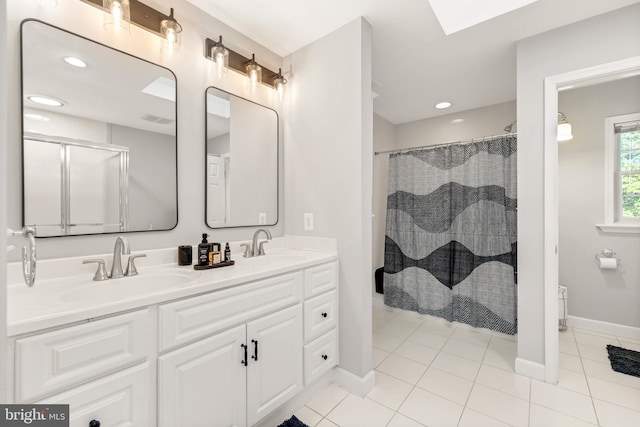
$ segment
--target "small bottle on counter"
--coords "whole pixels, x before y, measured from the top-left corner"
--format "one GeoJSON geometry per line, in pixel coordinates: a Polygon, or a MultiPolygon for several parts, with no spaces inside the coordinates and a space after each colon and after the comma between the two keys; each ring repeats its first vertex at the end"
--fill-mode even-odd
{"type": "Polygon", "coordinates": [[[202,233],[202,242],[198,246],[198,266],[204,266],[209,265],[209,254],[211,247],[207,240],[208,234],[206,233],[202,233]]]}
{"type": "Polygon", "coordinates": [[[227,262],[231,260],[231,252],[230,247],[228,241],[225,246],[224,255],[224,262],[227,262]]]}
{"type": "Polygon", "coordinates": [[[217,264],[221,262],[221,244],[219,243],[215,243],[215,242],[211,244],[212,249],[209,255],[209,257],[210,265],[217,264]]]}

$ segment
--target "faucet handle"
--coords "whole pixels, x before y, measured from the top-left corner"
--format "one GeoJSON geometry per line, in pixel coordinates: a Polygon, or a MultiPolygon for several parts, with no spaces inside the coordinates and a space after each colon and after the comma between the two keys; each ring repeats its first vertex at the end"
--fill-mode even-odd
{"type": "Polygon", "coordinates": [[[246,243],[239,246],[244,247],[245,247],[244,255],[242,255],[246,258],[251,257],[251,252],[252,254],[251,248],[251,244],[246,243]]]}
{"type": "Polygon", "coordinates": [[[134,276],[138,274],[138,272],[135,263],[135,259],[138,258],[145,257],[148,255],[144,254],[136,254],[138,255],[133,255],[129,257],[127,266],[125,271],[124,276],[134,276]]]}
{"type": "Polygon", "coordinates": [[[98,263],[98,267],[94,275],[93,281],[102,281],[110,279],[106,271],[105,265],[105,261],[102,259],[86,259],[88,260],[83,260],[83,264],[94,263],[98,263]]]}
{"type": "Polygon", "coordinates": [[[266,240],[261,242],[260,241],[258,255],[265,255],[264,247],[264,243],[265,244],[270,242],[266,240]]]}

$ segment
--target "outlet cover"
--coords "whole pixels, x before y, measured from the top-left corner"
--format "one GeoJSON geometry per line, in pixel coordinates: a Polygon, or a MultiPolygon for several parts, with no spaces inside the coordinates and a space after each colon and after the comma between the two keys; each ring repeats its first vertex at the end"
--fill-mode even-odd
{"type": "Polygon", "coordinates": [[[307,231],[313,231],[314,229],[313,214],[311,213],[305,213],[304,216],[304,230],[307,231]]]}

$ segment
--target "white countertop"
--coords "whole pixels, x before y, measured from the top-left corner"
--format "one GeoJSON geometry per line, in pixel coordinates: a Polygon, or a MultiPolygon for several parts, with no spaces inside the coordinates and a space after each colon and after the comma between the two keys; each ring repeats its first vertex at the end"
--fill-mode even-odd
{"type": "MultiPolygon", "coordinates": [[[[136,259],[139,275],[101,281],[92,281],[97,264],[82,265],[82,259],[96,258],[95,256],[38,261],[38,271],[42,270],[34,286],[30,288],[10,274],[8,290],[8,336],[18,335],[160,303],[176,299],[214,291],[336,260],[337,253],[331,244],[303,245],[314,249],[305,249],[290,247],[294,244],[308,241],[297,238],[283,238],[281,242],[266,249],[267,255],[253,258],[244,258],[240,255],[233,257],[236,265],[205,270],[196,270],[191,266],[177,266],[177,248],[135,252],[132,254],[147,253],[147,258],[136,259]]],[[[9,265],[11,271],[19,267],[9,265]]],[[[128,256],[123,255],[123,266],[128,256]]]]}

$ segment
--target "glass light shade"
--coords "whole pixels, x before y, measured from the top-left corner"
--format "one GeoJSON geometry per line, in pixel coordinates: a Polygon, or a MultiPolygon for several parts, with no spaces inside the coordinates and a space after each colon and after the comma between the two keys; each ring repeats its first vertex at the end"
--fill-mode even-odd
{"type": "Polygon", "coordinates": [[[570,123],[561,123],[559,124],[558,125],[557,136],[557,140],[560,142],[568,141],[572,139],[573,139],[572,131],[572,127],[570,123]]]}
{"type": "Polygon", "coordinates": [[[228,70],[229,52],[222,44],[220,37],[220,42],[214,46],[211,50],[211,59],[213,63],[212,70],[219,78],[227,74],[228,70]]]}
{"type": "Polygon", "coordinates": [[[255,61],[255,55],[253,55],[251,60],[246,67],[246,75],[247,73],[250,88],[256,88],[258,84],[262,83],[262,69],[255,61]]]}
{"type": "Polygon", "coordinates": [[[278,94],[281,100],[282,100],[284,92],[284,86],[287,82],[287,80],[282,76],[281,69],[279,69],[279,71],[275,78],[274,77],[273,83],[274,87],[278,94]]]}
{"type": "Polygon", "coordinates": [[[175,19],[173,16],[173,9],[171,9],[169,17],[161,21],[161,33],[163,37],[163,43],[162,50],[169,54],[177,54],[180,52],[181,38],[182,27],[175,19]]]}
{"type": "Polygon", "coordinates": [[[103,7],[105,11],[103,25],[106,30],[118,36],[130,36],[130,9],[129,0],[103,0],[103,7]]]}

